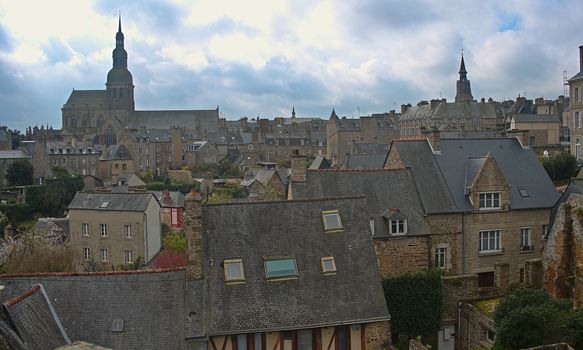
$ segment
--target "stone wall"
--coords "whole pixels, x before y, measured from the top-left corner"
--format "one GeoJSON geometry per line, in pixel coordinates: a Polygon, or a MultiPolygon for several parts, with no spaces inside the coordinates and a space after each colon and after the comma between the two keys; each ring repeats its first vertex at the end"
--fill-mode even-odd
{"type": "Polygon", "coordinates": [[[389,150],[388,154],[387,159],[385,162],[384,167],[386,169],[401,169],[405,168],[404,164],[396,148],[397,147],[391,147],[389,150]]]}
{"type": "Polygon", "coordinates": [[[415,339],[410,339],[409,342],[409,350],[428,350],[428,348],[426,347],[420,342],[415,339]]]}
{"type": "Polygon", "coordinates": [[[492,347],[494,338],[494,321],[474,306],[463,302],[460,306],[459,339],[459,343],[458,345],[460,349],[489,349],[492,347]]]}
{"type": "Polygon", "coordinates": [[[184,221],[184,231],[188,244],[188,258],[187,275],[188,279],[203,279],[203,235],[202,210],[201,203],[193,199],[189,193],[185,198],[184,221]]]}
{"type": "Polygon", "coordinates": [[[450,321],[457,320],[458,316],[458,306],[460,302],[471,300],[479,296],[478,285],[478,276],[474,274],[475,275],[463,275],[447,277],[442,277],[443,304],[442,321],[450,321]]]}
{"type": "Polygon", "coordinates": [[[429,248],[429,236],[415,236],[411,237],[378,238],[374,240],[375,252],[377,259],[377,264],[382,278],[387,278],[409,272],[413,272],[427,269],[430,265],[429,248]]]}
{"type": "Polygon", "coordinates": [[[365,326],[365,349],[378,350],[390,347],[391,341],[391,335],[390,324],[389,320],[384,322],[380,322],[368,323],[365,326]]]}

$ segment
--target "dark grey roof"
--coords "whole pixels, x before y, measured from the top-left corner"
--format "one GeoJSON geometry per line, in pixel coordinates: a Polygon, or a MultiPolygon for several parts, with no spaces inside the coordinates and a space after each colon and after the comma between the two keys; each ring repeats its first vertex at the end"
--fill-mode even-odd
{"type": "Polygon", "coordinates": [[[496,118],[496,107],[494,103],[483,103],[474,101],[466,102],[447,102],[439,101],[432,109],[431,104],[422,104],[408,108],[406,112],[399,117],[399,122],[410,120],[430,119],[455,118],[468,118],[474,116],[479,116],[482,118],[489,119],[496,118]]]}
{"type": "Polygon", "coordinates": [[[386,156],[386,152],[382,154],[347,154],[341,168],[348,169],[382,169],[383,167],[386,156]]]}
{"type": "Polygon", "coordinates": [[[310,166],[309,169],[327,169],[331,167],[331,161],[320,155],[317,155],[316,157],[310,166]]]}
{"type": "Polygon", "coordinates": [[[583,71],[580,71],[580,72],[576,74],[576,75],[569,79],[569,82],[578,80],[583,79],[583,71]]]}
{"type": "Polygon", "coordinates": [[[215,133],[218,131],[219,117],[219,112],[217,108],[212,110],[158,110],[136,111],[135,110],[128,123],[128,127],[138,129],[144,127],[151,129],[168,129],[171,127],[182,127],[199,131],[200,132],[211,132],[215,133]]]}
{"type": "Polygon", "coordinates": [[[92,106],[90,107],[100,106],[105,107],[107,103],[107,98],[106,90],[73,90],[67,101],[63,107],[65,108],[70,107],[81,107],[92,106]]]}
{"type": "Polygon", "coordinates": [[[145,211],[148,205],[152,199],[156,200],[154,196],[150,193],[88,193],[78,192],[73,199],[69,206],[69,209],[101,210],[108,211],[145,211]],[[104,202],[110,202],[106,207],[101,207],[104,202]]]}
{"type": "Polygon", "coordinates": [[[364,198],[339,198],[326,200],[269,202],[222,205],[210,205],[202,208],[205,219],[204,241],[206,281],[206,311],[207,335],[244,333],[286,329],[313,328],[320,326],[372,322],[389,319],[377,268],[364,198]],[[298,278],[279,281],[266,281],[264,269],[264,257],[292,257],[297,260],[298,278]],[[245,283],[227,285],[224,281],[224,273],[221,265],[223,259],[241,258],[244,263],[245,283]],[[321,211],[338,209],[344,227],[343,232],[324,233],[321,211]],[[324,276],[321,269],[321,257],[334,256],[338,272],[324,276]]]}
{"type": "Polygon", "coordinates": [[[263,186],[267,186],[269,182],[276,173],[276,168],[271,169],[259,168],[249,168],[245,173],[243,181],[241,181],[240,185],[246,187],[251,186],[255,181],[259,182],[263,186]]]}
{"type": "Polygon", "coordinates": [[[512,117],[515,122],[522,123],[560,123],[559,116],[552,114],[518,114],[512,117]]]}
{"type": "Polygon", "coordinates": [[[396,148],[402,161],[406,167],[411,167],[422,203],[426,213],[443,213],[456,211],[455,203],[449,190],[446,182],[443,178],[441,171],[428,142],[425,140],[404,141],[394,141],[390,146],[396,148]]]}
{"type": "Polygon", "coordinates": [[[336,125],[339,130],[350,131],[356,131],[360,130],[360,119],[348,119],[345,117],[340,118],[342,119],[338,119],[335,121],[336,125]]]}
{"type": "Polygon", "coordinates": [[[29,154],[22,150],[12,150],[10,151],[0,151],[0,159],[27,159],[32,157],[29,154]]]}
{"type": "Polygon", "coordinates": [[[354,141],[351,145],[351,154],[382,154],[386,155],[388,148],[388,144],[361,143],[355,142],[354,141]]]}
{"type": "Polygon", "coordinates": [[[124,144],[117,144],[117,145],[113,145],[109,147],[107,151],[103,153],[100,159],[103,160],[132,160],[133,158],[131,153],[124,144]]]}
{"type": "Polygon", "coordinates": [[[390,170],[331,170],[308,170],[305,183],[292,183],[291,190],[293,199],[325,198],[354,195],[362,195],[366,196],[367,219],[371,217],[375,219],[375,237],[387,236],[387,231],[381,216],[390,208],[397,209],[408,218],[408,234],[429,234],[429,229],[425,221],[423,207],[418,194],[414,178],[410,169],[390,170]]]}
{"type": "Polygon", "coordinates": [[[63,345],[70,344],[70,340],[62,326],[60,320],[51,303],[42,285],[36,284],[29,289],[22,289],[19,294],[13,295],[11,299],[4,302],[3,306],[18,336],[27,350],[37,350],[52,349],[63,345]]]}
{"type": "Polygon", "coordinates": [[[185,349],[185,318],[191,313],[201,314],[203,308],[193,303],[185,304],[186,280],[184,270],[160,272],[152,271],[148,272],[88,273],[42,274],[35,276],[20,276],[8,275],[0,276],[0,283],[6,286],[3,297],[7,299],[22,293],[38,282],[43,285],[65,331],[72,341],[80,340],[114,349],[185,349]],[[115,319],[123,319],[124,325],[123,332],[112,332],[112,324],[115,319]]]}
{"type": "Polygon", "coordinates": [[[551,211],[550,215],[549,232],[551,232],[559,209],[560,205],[568,200],[572,194],[583,195],[583,179],[575,178],[576,179],[571,179],[568,185],[555,204],[555,205],[551,211]]]}
{"type": "Polygon", "coordinates": [[[510,187],[510,209],[547,208],[552,208],[560,196],[546,172],[534,153],[530,148],[523,148],[516,138],[498,138],[496,139],[441,139],[440,144],[441,154],[436,157],[442,172],[458,208],[465,210],[472,210],[471,204],[465,194],[466,172],[466,161],[468,157],[484,157],[489,153],[495,160],[510,187]],[[530,196],[525,198],[520,195],[519,188],[527,191],[530,196]]]}

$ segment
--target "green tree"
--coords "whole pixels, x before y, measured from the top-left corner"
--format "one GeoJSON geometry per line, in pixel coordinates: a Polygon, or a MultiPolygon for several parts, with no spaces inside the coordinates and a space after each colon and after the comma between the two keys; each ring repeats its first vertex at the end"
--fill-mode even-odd
{"type": "Polygon", "coordinates": [[[53,176],[45,180],[43,186],[27,188],[26,202],[31,206],[34,211],[48,216],[59,217],[63,216],[65,210],[77,192],[83,189],[84,184],[81,176],[75,176],[69,175],[65,169],[59,168],[53,168],[53,176]]]}
{"type": "Polygon", "coordinates": [[[7,169],[5,177],[8,181],[10,185],[16,186],[20,186],[29,185],[33,184],[33,166],[28,160],[20,159],[13,162],[7,169]]]}
{"type": "Polygon", "coordinates": [[[576,176],[577,170],[577,162],[575,157],[567,152],[560,152],[562,153],[555,154],[550,157],[542,159],[542,164],[550,178],[554,181],[560,181],[569,179],[576,176]]]}
{"type": "Polygon", "coordinates": [[[440,326],[442,309],[442,292],[441,275],[440,271],[432,269],[403,275],[383,280],[383,286],[388,308],[391,315],[391,327],[393,332],[398,335],[410,336],[423,335],[421,336],[431,335],[437,332],[440,326]]]}
{"type": "Polygon", "coordinates": [[[569,338],[565,325],[570,309],[570,303],[566,301],[553,299],[545,290],[523,288],[514,291],[501,300],[494,314],[497,347],[501,349],[520,349],[565,341],[569,338]]]}
{"type": "Polygon", "coordinates": [[[165,235],[163,241],[163,245],[164,249],[172,250],[179,252],[186,251],[187,247],[187,241],[185,237],[181,234],[176,232],[170,232],[165,235]]]}

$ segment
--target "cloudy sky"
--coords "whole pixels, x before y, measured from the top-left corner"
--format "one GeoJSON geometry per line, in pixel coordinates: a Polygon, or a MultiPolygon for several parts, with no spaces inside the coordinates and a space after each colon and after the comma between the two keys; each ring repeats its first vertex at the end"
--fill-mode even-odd
{"type": "Polygon", "coordinates": [[[553,99],[563,93],[562,79],[565,69],[570,77],[579,71],[578,45],[583,44],[583,0],[447,0],[244,0],[182,0],[166,1],[148,0],[60,1],[0,0],[0,124],[23,130],[27,125],[47,124],[61,128],[60,109],[73,89],[104,89],[117,29],[117,14],[121,11],[129,68],[134,77],[136,109],[210,109],[220,105],[221,114],[227,118],[289,116],[293,105],[299,117],[328,117],[334,106],[338,114],[353,117],[397,108],[402,104],[442,97],[453,100],[462,47],[474,98],[514,99],[518,94],[553,99]]]}

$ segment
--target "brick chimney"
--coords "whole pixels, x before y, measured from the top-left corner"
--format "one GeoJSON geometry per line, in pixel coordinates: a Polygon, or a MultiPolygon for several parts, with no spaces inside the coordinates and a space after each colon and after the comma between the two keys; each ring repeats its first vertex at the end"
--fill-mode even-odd
{"type": "Polygon", "coordinates": [[[428,140],[431,145],[432,149],[435,151],[440,151],[440,131],[435,128],[431,128],[433,129],[423,131],[422,133],[424,137],[428,140]]]}
{"type": "Polygon", "coordinates": [[[187,248],[188,252],[187,273],[187,278],[190,280],[203,279],[203,227],[202,208],[198,194],[190,193],[185,196],[185,200],[183,216],[184,224],[184,232],[188,243],[187,248]]]}
{"type": "Polygon", "coordinates": [[[301,155],[300,151],[297,149],[293,149],[292,159],[291,182],[297,182],[306,183],[306,160],[305,156],[301,155]]]}

